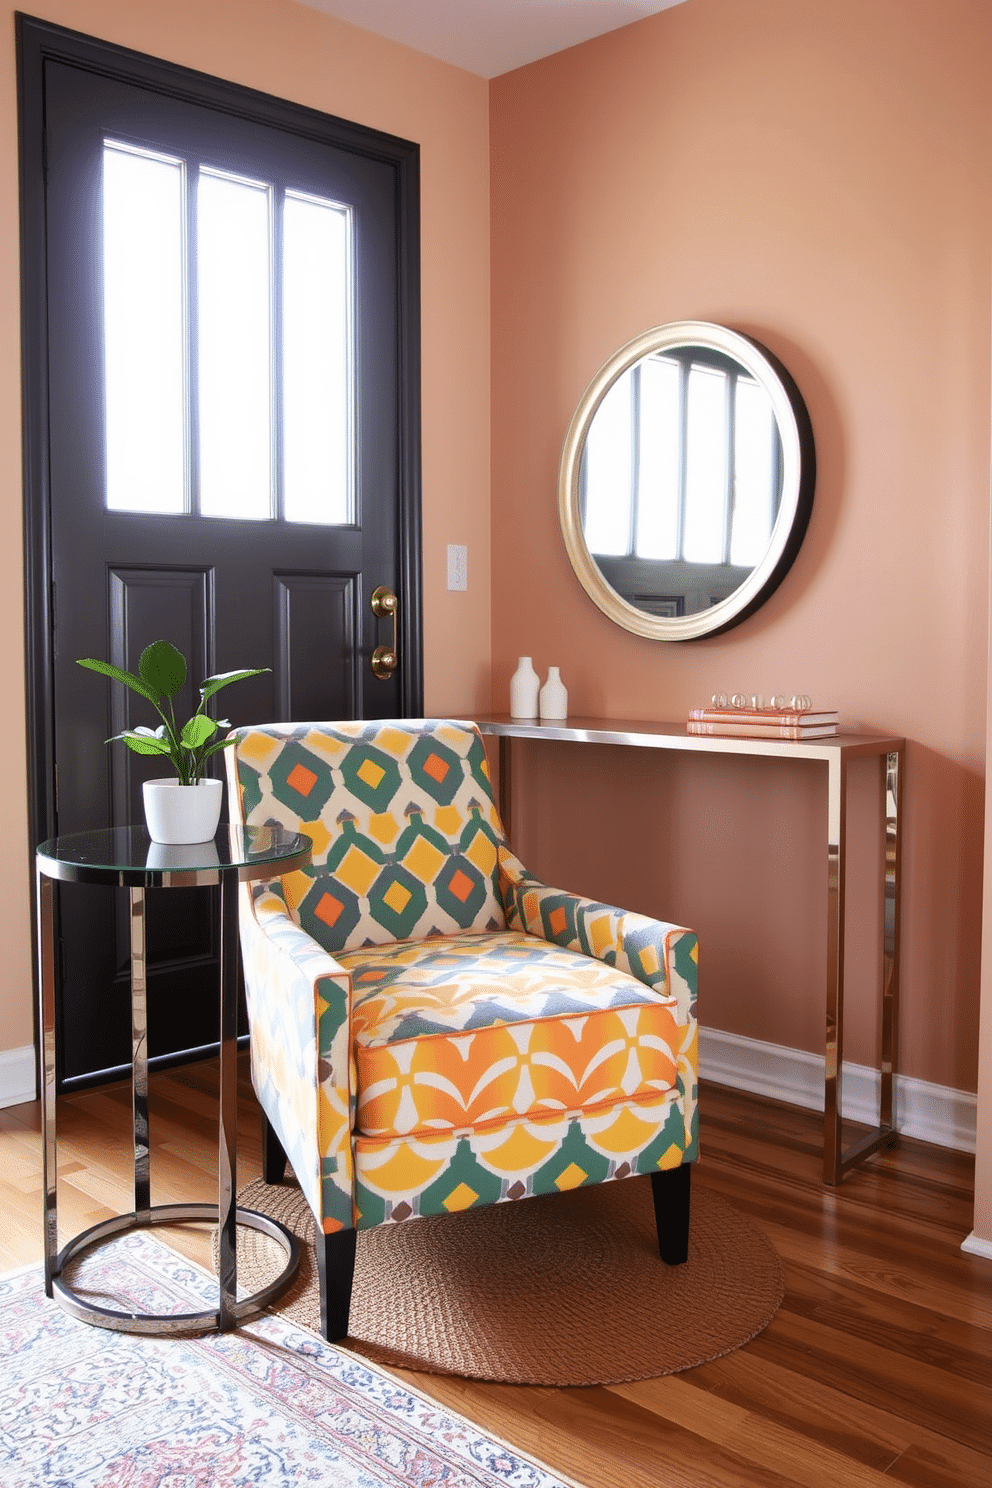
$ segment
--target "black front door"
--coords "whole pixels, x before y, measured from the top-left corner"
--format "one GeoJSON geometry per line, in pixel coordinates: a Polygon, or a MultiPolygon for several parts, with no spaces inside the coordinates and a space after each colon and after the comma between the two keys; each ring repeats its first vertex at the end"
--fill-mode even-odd
{"type": "MultiPolygon", "coordinates": [[[[33,684],[50,697],[50,723],[39,731],[36,768],[53,772],[47,823],[38,811],[38,836],[141,820],[141,782],[164,769],[106,740],[124,727],[158,723],[143,700],[75,665],[90,655],[136,672],[142,647],[162,636],[181,648],[190,663],[182,717],[196,708],[198,681],[214,672],[263,666],[271,671],[222,692],[216,702],[232,722],[396,716],[421,711],[416,520],[416,384],[409,347],[416,344],[409,193],[397,190],[397,152],[409,170],[411,155],[371,136],[356,149],[356,130],[309,114],[123,53],[116,77],[93,71],[85,44],[38,26],[35,75],[43,114],[45,238],[41,265],[46,306],[47,477],[36,493],[49,527],[50,607],[37,606],[36,626],[49,625],[51,667],[35,668],[33,684]],[[399,668],[385,679],[372,675],[371,652],[392,640],[392,621],[375,618],[369,599],[379,585],[400,598],[399,668]]],[[[117,1069],[130,1058],[127,895],[77,887],[62,894],[60,922],[60,1080],[71,1085],[117,1069]]],[[[215,896],[192,890],[149,896],[149,1052],[153,1059],[208,1046],[217,1039],[215,896]]],[[[22,34],[22,90],[28,95],[28,48],[22,34]]]]}

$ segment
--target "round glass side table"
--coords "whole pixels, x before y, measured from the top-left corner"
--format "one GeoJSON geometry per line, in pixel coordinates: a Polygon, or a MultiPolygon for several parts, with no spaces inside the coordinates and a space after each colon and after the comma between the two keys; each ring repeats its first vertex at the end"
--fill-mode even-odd
{"type": "Polygon", "coordinates": [[[131,826],[69,835],[44,842],[36,850],[40,1023],[43,1040],[44,1087],[42,1105],[45,1277],[46,1294],[85,1321],[122,1332],[163,1335],[228,1329],[256,1314],[288,1287],[299,1263],[299,1243],[289,1230],[266,1216],[236,1207],[238,887],[241,882],[271,878],[310,865],[313,841],[307,836],[275,826],[241,828],[222,826],[211,841],[190,846],[166,846],[153,843],[144,827],[131,826]],[[57,1195],[54,900],[56,881],[123,887],[130,889],[134,1210],[92,1226],[58,1249],[57,1195]],[[220,1016],[220,1091],[217,1207],[203,1203],[150,1205],[145,890],[219,885],[221,897],[220,1016]],[[62,1275],[68,1262],[89,1247],[134,1228],[214,1219],[219,1231],[219,1308],[197,1313],[159,1315],[119,1312],[81,1299],[62,1275]],[[262,1231],[278,1242],[286,1256],[286,1265],[272,1283],[248,1297],[237,1300],[236,1225],[262,1231]]]}

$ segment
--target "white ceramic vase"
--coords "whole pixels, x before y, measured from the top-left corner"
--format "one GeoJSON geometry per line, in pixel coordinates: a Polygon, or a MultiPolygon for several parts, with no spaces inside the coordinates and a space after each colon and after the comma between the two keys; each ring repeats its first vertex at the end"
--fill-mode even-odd
{"type": "Polygon", "coordinates": [[[510,716],[519,719],[537,719],[539,712],[539,703],[540,679],[529,656],[521,656],[510,683],[510,716]]]}
{"type": "Polygon", "coordinates": [[[549,668],[547,680],[540,690],[539,698],[540,720],[545,721],[559,721],[567,719],[568,692],[561,680],[558,667],[553,666],[549,668]]]}
{"type": "Polygon", "coordinates": [[[222,803],[223,782],[218,779],[204,779],[192,786],[181,785],[174,777],[148,780],[142,785],[146,823],[151,840],[160,844],[179,845],[206,842],[213,838],[219,822],[222,803]]]}

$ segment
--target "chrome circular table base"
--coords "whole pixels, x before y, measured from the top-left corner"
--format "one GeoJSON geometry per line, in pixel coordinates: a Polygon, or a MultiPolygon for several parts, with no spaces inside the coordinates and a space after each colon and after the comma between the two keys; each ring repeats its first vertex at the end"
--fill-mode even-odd
{"type": "MultiPolygon", "coordinates": [[[[117,1235],[157,1225],[196,1222],[218,1222],[218,1208],[206,1202],[155,1206],[142,1215],[132,1212],[96,1224],[73,1238],[60,1252],[52,1280],[53,1296],[64,1310],[86,1322],[116,1331],[149,1336],[177,1336],[217,1330],[222,1325],[219,1308],[184,1314],[123,1313],[84,1300],[64,1278],[65,1267],[84,1251],[117,1235]]],[[[235,1301],[230,1309],[232,1325],[257,1315],[288,1288],[298,1269],[301,1251],[299,1239],[281,1223],[255,1211],[238,1208],[236,1212],[237,1223],[267,1235],[280,1244],[286,1256],[286,1264],[272,1282],[250,1296],[235,1301]]]]}
{"type": "Polygon", "coordinates": [[[118,1331],[154,1336],[231,1329],[286,1289],[299,1264],[299,1245],[290,1231],[263,1215],[237,1207],[237,994],[239,886],[310,864],[312,839],[276,826],[239,828],[223,826],[210,842],[174,847],[152,843],[145,828],[127,827],[74,834],[42,844],[36,851],[38,922],[39,1012],[43,1051],[42,1151],[44,1191],[45,1292],[81,1320],[118,1331]],[[102,884],[130,890],[132,1088],[134,1209],[87,1229],[59,1250],[57,1212],[55,887],[58,882],[102,884]],[[220,888],[218,1202],[151,1206],[148,1091],[146,890],[198,887],[220,888]],[[63,1278],[64,1267],[85,1249],[124,1232],[153,1225],[213,1220],[219,1231],[218,1308],[192,1314],[148,1315],[115,1311],[86,1300],[63,1278]],[[237,1223],[266,1233],[280,1243],[288,1262],[275,1281],[249,1297],[237,1300],[237,1223]]]}

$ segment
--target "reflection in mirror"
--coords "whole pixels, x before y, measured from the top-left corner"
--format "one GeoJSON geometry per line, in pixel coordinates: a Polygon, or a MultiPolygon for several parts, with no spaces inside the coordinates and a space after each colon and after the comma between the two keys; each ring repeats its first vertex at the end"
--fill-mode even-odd
{"type": "Polygon", "coordinates": [[[756,343],[721,327],[689,321],[646,333],[615,354],[590,385],[572,422],[562,459],[560,503],[565,542],[580,579],[600,607],[628,629],[663,638],[686,638],[715,631],[741,619],[780,580],[805,530],[812,490],[813,450],[808,417],[791,380],[756,343]]]}
{"type": "Polygon", "coordinates": [[[741,364],[700,347],[687,346],[645,356],[611,385],[590,425],[582,455],[580,477],[582,524],[586,542],[612,587],[640,609],[671,617],[700,611],[736,590],[767,549],[781,497],[782,449],[770,397],[741,364]]]}

